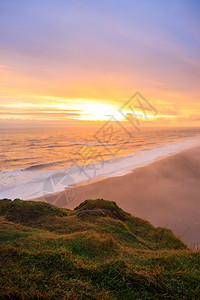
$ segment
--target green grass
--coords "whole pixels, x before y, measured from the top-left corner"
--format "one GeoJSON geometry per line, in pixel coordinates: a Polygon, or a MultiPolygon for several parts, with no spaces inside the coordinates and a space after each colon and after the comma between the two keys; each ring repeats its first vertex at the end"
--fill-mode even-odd
{"type": "Polygon", "coordinates": [[[200,252],[189,250],[171,231],[163,228],[156,228],[146,221],[132,216],[119,208],[116,203],[100,199],[96,200],[87,200],[72,211],[58,208],[49,204],[18,200],[13,201],[5,200],[0,200],[0,299],[7,299],[152,299],[199,299],[200,291],[200,252]]]}

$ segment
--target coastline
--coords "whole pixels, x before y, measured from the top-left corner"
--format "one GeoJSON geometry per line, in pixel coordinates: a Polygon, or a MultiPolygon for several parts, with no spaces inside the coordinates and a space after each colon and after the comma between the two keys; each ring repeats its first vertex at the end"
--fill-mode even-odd
{"type": "Polygon", "coordinates": [[[58,168],[47,170],[38,170],[38,165],[33,166],[26,168],[1,171],[0,178],[1,182],[0,193],[0,198],[6,198],[13,199],[18,198],[31,200],[37,198],[42,197],[45,195],[63,191],[67,186],[71,186],[72,184],[79,185],[87,184],[107,178],[125,175],[132,172],[132,170],[142,167],[169,156],[200,145],[200,136],[199,134],[194,137],[184,138],[172,143],[168,143],[154,147],[145,147],[139,150],[133,149],[128,153],[123,153],[119,156],[114,156],[107,158],[103,157],[99,160],[87,158],[82,162],[78,160],[70,160],[70,165],[66,168],[58,168]]]}
{"type": "Polygon", "coordinates": [[[37,198],[30,200],[37,201],[45,201],[54,205],[71,209],[77,206],[86,199],[93,199],[102,198],[106,200],[114,201],[125,210],[134,216],[144,218],[154,225],[169,228],[186,243],[191,247],[195,247],[200,241],[199,233],[200,229],[199,215],[200,211],[200,187],[199,183],[200,177],[200,146],[161,158],[145,166],[139,167],[127,174],[122,176],[106,178],[99,178],[93,182],[87,182],[72,186],[64,191],[37,198]]]}

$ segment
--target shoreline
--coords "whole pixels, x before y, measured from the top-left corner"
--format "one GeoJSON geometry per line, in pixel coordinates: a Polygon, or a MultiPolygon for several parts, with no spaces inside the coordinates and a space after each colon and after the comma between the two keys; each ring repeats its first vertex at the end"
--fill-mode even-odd
{"type": "Polygon", "coordinates": [[[200,243],[200,235],[199,237],[200,227],[199,217],[200,211],[200,187],[199,183],[200,177],[200,146],[198,146],[159,159],[147,165],[135,169],[125,175],[100,179],[90,182],[81,183],[77,185],[73,185],[63,191],[50,194],[44,197],[40,197],[28,200],[33,201],[44,201],[57,206],[72,209],[77,206],[86,199],[93,199],[102,198],[106,200],[114,201],[126,211],[135,216],[145,219],[150,222],[155,226],[165,227],[170,229],[185,242],[188,246],[192,247],[196,244],[200,243]]]}
{"type": "Polygon", "coordinates": [[[41,197],[44,195],[63,191],[66,186],[86,184],[101,180],[104,178],[110,178],[125,175],[131,173],[133,169],[136,169],[147,165],[153,162],[193,147],[200,146],[200,135],[194,136],[196,137],[185,138],[173,143],[169,143],[154,147],[144,148],[127,153],[118,157],[114,157],[93,161],[85,161],[85,164],[79,164],[79,162],[72,162],[71,166],[66,168],[36,171],[34,170],[17,170],[3,171],[1,174],[1,180],[3,183],[0,190],[0,198],[8,198],[13,199],[17,198],[30,199],[41,197]]]}

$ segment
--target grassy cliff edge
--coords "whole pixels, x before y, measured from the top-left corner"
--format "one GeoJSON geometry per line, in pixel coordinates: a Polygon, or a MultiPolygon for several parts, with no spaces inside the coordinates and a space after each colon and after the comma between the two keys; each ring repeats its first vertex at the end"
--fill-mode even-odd
{"type": "Polygon", "coordinates": [[[200,291],[200,252],[189,250],[170,230],[162,228],[156,228],[148,222],[130,215],[119,208],[115,202],[107,201],[102,199],[92,200],[86,200],[73,210],[62,209],[43,202],[24,201],[19,199],[14,200],[2,199],[0,203],[0,266],[0,299],[27,299],[31,298],[42,299],[199,299],[200,291]]]}

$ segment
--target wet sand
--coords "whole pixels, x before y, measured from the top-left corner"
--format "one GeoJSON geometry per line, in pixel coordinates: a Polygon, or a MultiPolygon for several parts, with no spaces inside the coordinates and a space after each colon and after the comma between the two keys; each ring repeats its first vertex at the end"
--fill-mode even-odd
{"type": "Polygon", "coordinates": [[[189,246],[193,248],[200,242],[200,146],[162,159],[144,167],[137,168],[127,175],[103,179],[99,181],[93,182],[72,187],[62,192],[35,199],[35,201],[46,201],[55,205],[72,209],[87,199],[94,199],[101,198],[114,201],[124,210],[135,216],[146,219],[154,225],[169,228],[189,246]]]}

